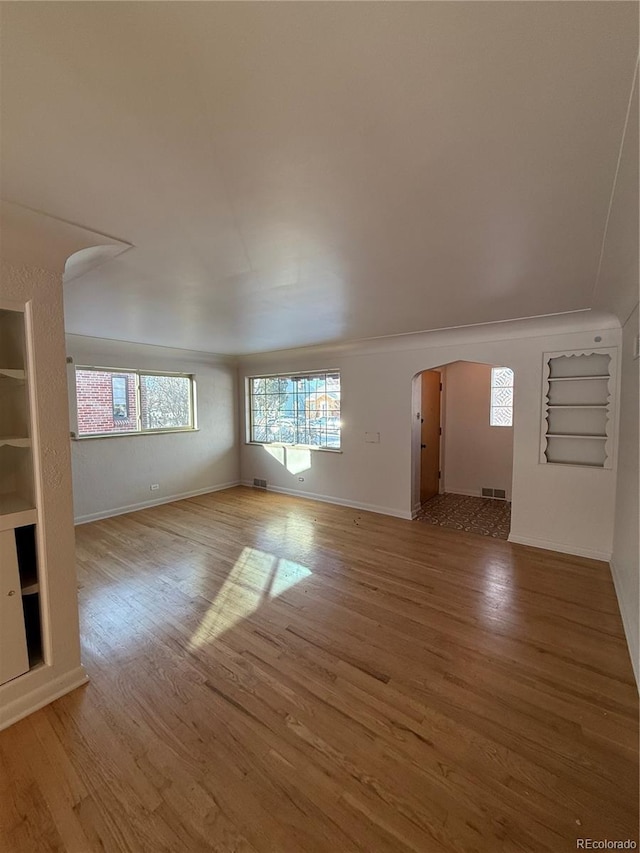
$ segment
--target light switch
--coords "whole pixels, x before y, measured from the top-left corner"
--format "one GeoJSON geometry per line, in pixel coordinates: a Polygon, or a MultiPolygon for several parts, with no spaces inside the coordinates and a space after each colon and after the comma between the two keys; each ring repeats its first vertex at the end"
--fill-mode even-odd
{"type": "Polygon", "coordinates": [[[365,442],[372,443],[380,443],[380,432],[365,432],[365,442]]]}

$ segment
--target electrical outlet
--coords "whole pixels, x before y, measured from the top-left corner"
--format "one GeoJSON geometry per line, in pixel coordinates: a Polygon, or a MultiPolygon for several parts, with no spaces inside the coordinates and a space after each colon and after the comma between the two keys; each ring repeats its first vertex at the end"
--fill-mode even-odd
{"type": "Polygon", "coordinates": [[[153,491],[158,490],[159,488],[159,484],[151,484],[150,486],[150,490],[153,491]]]}

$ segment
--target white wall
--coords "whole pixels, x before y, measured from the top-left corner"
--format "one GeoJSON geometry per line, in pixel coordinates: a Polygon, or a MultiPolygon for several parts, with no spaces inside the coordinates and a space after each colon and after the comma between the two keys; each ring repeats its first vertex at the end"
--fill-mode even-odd
{"type": "Polygon", "coordinates": [[[640,682],[640,644],[639,621],[640,602],[639,579],[640,572],[639,495],[639,409],[640,359],[634,359],[634,341],[639,332],[639,313],[637,305],[623,329],[623,339],[621,361],[622,384],[621,397],[619,447],[615,527],[611,567],[636,679],[640,682]]]}
{"type": "Polygon", "coordinates": [[[480,495],[483,487],[505,490],[507,499],[511,500],[511,491],[513,464],[513,428],[490,426],[490,401],[491,365],[459,361],[446,366],[443,372],[445,393],[443,401],[445,408],[443,436],[444,442],[444,460],[443,470],[445,491],[460,494],[480,495]]]}
{"type": "Polygon", "coordinates": [[[250,484],[255,477],[267,479],[269,487],[408,518],[411,516],[416,478],[412,467],[412,378],[422,370],[459,360],[511,365],[516,375],[514,422],[514,481],[511,536],[514,541],[605,559],[610,557],[613,538],[615,471],[539,464],[540,425],[542,393],[542,352],[593,346],[595,336],[600,336],[599,346],[618,346],[621,332],[614,318],[586,313],[567,316],[405,336],[332,348],[310,348],[243,358],[240,363],[240,403],[244,419],[244,378],[261,373],[339,368],[342,376],[343,437],[341,454],[313,450],[309,455],[311,464],[306,471],[290,471],[261,446],[245,444],[241,447],[241,479],[250,484]],[[379,444],[364,442],[365,431],[380,432],[379,444]]]}
{"type": "Polygon", "coordinates": [[[611,567],[636,680],[640,685],[639,618],[639,602],[638,479],[638,420],[639,416],[638,387],[639,380],[638,361],[633,359],[633,340],[638,335],[639,259],[639,210],[638,201],[639,171],[638,68],[629,105],[629,112],[608,219],[594,303],[600,309],[615,312],[623,326],[623,343],[621,361],[622,386],[620,416],[620,433],[615,531],[611,567]]]}
{"type": "Polygon", "coordinates": [[[71,441],[75,522],[83,522],[178,498],[223,488],[237,483],[239,478],[236,372],[234,360],[213,355],[144,345],[67,335],[67,353],[79,365],[160,370],[195,374],[196,379],[198,426],[197,432],[122,436],[71,441]],[[150,492],[151,483],[160,485],[159,490],[150,492]]]}

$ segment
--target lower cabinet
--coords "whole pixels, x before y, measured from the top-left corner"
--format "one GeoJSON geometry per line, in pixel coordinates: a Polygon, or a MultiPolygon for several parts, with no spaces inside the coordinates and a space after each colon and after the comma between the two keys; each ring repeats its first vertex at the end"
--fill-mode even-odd
{"type": "Polygon", "coordinates": [[[35,524],[0,531],[0,685],[25,673],[42,659],[40,621],[39,592],[35,535],[35,524]]]}

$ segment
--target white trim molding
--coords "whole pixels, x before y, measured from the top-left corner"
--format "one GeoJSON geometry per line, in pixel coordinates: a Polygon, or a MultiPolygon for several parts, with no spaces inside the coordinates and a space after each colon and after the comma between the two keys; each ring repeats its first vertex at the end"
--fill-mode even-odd
{"type": "MultiPolygon", "coordinates": [[[[0,719],[0,730],[5,729],[27,716],[77,688],[88,682],[89,678],[83,666],[79,666],[50,681],[40,684],[30,691],[5,704],[2,708],[0,719]]],[[[40,667],[20,678],[20,682],[25,682],[31,675],[33,681],[40,680],[40,667]]]]}
{"type": "MultiPolygon", "coordinates": [[[[634,636],[633,623],[633,619],[629,609],[633,604],[624,594],[622,581],[620,575],[620,571],[616,566],[615,561],[612,559],[610,563],[611,574],[615,590],[624,631],[635,679],[640,693],[640,649],[638,646],[639,641],[637,636],[634,636]]],[[[638,606],[638,601],[634,603],[638,606]]]]}
{"type": "Polygon", "coordinates": [[[224,490],[241,484],[239,480],[222,484],[211,486],[196,490],[162,497],[125,506],[118,507],[98,512],[76,517],[75,522],[76,526],[99,520],[133,512],[159,505],[170,503],[197,496],[224,490]]]}
{"type": "Polygon", "coordinates": [[[600,551],[582,548],[581,547],[535,537],[529,537],[510,534],[508,538],[509,542],[558,552],[566,554],[588,558],[605,562],[609,562],[611,556],[611,552],[600,551]]]}
{"type": "MultiPolygon", "coordinates": [[[[357,509],[369,512],[381,514],[411,521],[414,517],[412,511],[403,511],[388,507],[346,500],[330,496],[279,487],[269,485],[265,491],[273,492],[325,503],[357,509]]],[[[255,488],[251,480],[242,481],[241,485],[253,488],[255,488]]]]}

